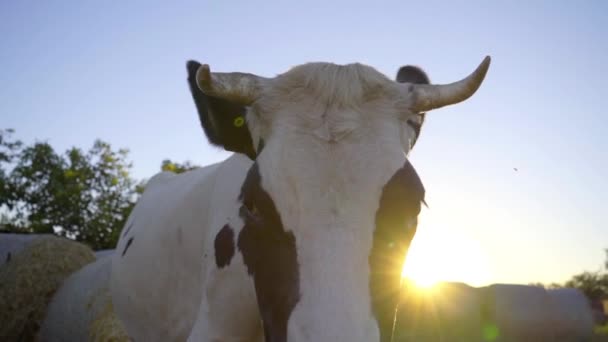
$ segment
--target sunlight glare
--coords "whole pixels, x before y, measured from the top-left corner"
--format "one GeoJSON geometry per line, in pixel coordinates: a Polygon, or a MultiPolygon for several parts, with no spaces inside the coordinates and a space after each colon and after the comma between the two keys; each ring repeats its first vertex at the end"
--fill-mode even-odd
{"type": "Polygon", "coordinates": [[[454,230],[440,230],[433,226],[421,224],[410,247],[407,258],[402,270],[402,277],[412,280],[418,287],[429,288],[441,281],[462,282],[474,286],[481,286],[488,282],[489,276],[488,268],[485,262],[485,254],[475,240],[467,236],[462,232],[458,232],[454,230]]]}

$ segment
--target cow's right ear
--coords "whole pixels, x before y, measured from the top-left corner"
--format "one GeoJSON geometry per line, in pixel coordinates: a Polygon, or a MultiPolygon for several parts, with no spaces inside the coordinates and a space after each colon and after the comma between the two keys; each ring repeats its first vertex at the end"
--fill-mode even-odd
{"type": "Polygon", "coordinates": [[[254,161],[256,154],[254,149],[251,135],[247,125],[245,116],[246,112],[246,108],[239,104],[227,100],[206,95],[199,88],[196,81],[196,74],[201,64],[195,61],[187,61],[188,82],[192,96],[198,112],[201,125],[210,144],[217,146],[223,147],[225,150],[244,154],[254,161]]]}
{"type": "Polygon", "coordinates": [[[401,67],[397,72],[396,81],[400,83],[428,84],[430,84],[429,78],[425,72],[420,68],[415,66],[410,65],[406,65],[401,67]]]}

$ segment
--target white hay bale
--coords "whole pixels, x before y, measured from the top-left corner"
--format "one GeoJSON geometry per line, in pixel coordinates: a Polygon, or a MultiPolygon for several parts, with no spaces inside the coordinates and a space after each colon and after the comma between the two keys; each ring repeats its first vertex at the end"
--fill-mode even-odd
{"type": "Polygon", "coordinates": [[[95,260],[92,250],[84,245],[67,239],[51,236],[35,240],[13,257],[10,262],[0,268],[0,323],[0,341],[30,341],[34,339],[44,318],[48,303],[65,278],[85,265],[95,260]]]}
{"type": "Polygon", "coordinates": [[[114,252],[116,250],[112,249],[107,249],[105,250],[99,250],[95,252],[95,255],[97,259],[105,258],[106,257],[111,256],[114,252]]]}
{"type": "Polygon", "coordinates": [[[482,337],[481,297],[479,291],[472,287],[462,283],[443,283],[438,285],[435,291],[435,303],[438,314],[438,321],[441,331],[441,336],[443,340],[456,341],[479,341],[482,337]]]}
{"type": "Polygon", "coordinates": [[[428,290],[418,290],[414,288],[403,293],[403,300],[399,310],[396,331],[397,341],[480,341],[482,337],[481,298],[478,291],[474,288],[462,283],[441,283],[428,290]]]}
{"type": "Polygon", "coordinates": [[[129,341],[122,327],[117,321],[113,324],[113,311],[108,287],[111,263],[111,258],[102,258],[88,265],[65,280],[49,305],[46,317],[40,331],[40,337],[42,341],[54,342],[73,341],[129,341]]]}
{"type": "Polygon", "coordinates": [[[594,327],[594,319],[590,304],[587,298],[581,291],[571,288],[558,289],[546,290],[552,305],[553,317],[553,325],[556,341],[560,341],[569,342],[590,340],[592,336],[594,327]]]}
{"type": "Polygon", "coordinates": [[[552,318],[552,306],[549,297],[543,288],[523,285],[516,285],[496,284],[483,289],[485,293],[485,328],[494,331],[493,341],[500,342],[521,342],[554,341],[554,327],[552,318]]]}
{"type": "Polygon", "coordinates": [[[400,309],[397,330],[397,341],[451,341],[534,342],[571,342],[590,341],[593,331],[593,317],[590,305],[583,293],[575,289],[544,290],[543,288],[523,285],[497,284],[481,288],[474,288],[458,283],[440,283],[434,290],[420,291],[413,290],[405,294],[403,303],[400,309]]]}
{"type": "Polygon", "coordinates": [[[0,266],[11,260],[16,254],[22,250],[27,246],[34,241],[43,237],[54,236],[50,234],[27,234],[5,233],[0,233],[0,266]]]}

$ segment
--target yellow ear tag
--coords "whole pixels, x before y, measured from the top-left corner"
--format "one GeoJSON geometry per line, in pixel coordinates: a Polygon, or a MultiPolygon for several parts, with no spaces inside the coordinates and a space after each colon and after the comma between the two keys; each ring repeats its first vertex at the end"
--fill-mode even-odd
{"type": "Polygon", "coordinates": [[[241,116],[239,116],[234,119],[233,124],[236,127],[242,127],[245,123],[245,119],[241,116]]]}

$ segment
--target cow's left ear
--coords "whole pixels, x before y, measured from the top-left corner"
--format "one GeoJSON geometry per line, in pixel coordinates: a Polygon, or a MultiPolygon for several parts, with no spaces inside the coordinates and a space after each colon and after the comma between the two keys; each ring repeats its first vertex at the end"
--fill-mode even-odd
{"type": "Polygon", "coordinates": [[[253,144],[251,135],[247,125],[245,116],[246,112],[246,108],[239,104],[218,98],[209,96],[203,93],[198,86],[196,80],[196,74],[201,64],[195,61],[187,61],[188,82],[192,96],[198,112],[201,125],[210,144],[217,146],[223,147],[225,150],[244,154],[253,160],[257,157],[253,144]]]}

